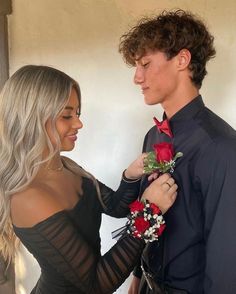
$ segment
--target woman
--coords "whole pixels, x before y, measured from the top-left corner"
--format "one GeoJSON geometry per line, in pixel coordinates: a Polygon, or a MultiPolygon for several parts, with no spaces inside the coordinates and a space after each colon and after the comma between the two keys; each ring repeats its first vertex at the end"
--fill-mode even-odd
{"type": "MultiPolygon", "coordinates": [[[[83,127],[80,118],[81,103],[79,86],[76,82],[64,73],[52,68],[43,66],[25,66],[17,71],[6,83],[1,93],[0,102],[0,143],[1,219],[2,252],[6,260],[10,260],[14,252],[15,234],[36,258],[41,268],[41,277],[31,293],[57,293],[112,293],[127,277],[136,263],[145,244],[144,240],[132,234],[126,234],[102,257],[100,253],[100,239],[99,232],[102,212],[117,217],[125,217],[129,211],[128,205],[138,197],[139,184],[143,169],[143,154],[125,170],[118,190],[115,192],[96,180],[73,161],[60,155],[60,151],[69,151],[73,149],[77,138],[78,130],[83,127]]],[[[165,174],[154,181],[144,193],[143,197],[153,203],[158,205],[163,213],[172,205],[175,199],[177,186],[169,175],[165,174]]]]}

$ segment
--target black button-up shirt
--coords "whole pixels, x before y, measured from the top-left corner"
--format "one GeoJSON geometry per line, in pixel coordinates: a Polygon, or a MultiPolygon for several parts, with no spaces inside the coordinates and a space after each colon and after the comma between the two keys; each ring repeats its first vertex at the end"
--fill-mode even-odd
{"type": "MultiPolygon", "coordinates": [[[[175,152],[182,151],[184,156],[177,160],[173,175],[178,185],[178,193],[176,201],[169,211],[165,215],[167,226],[160,244],[150,244],[146,251],[149,254],[145,257],[152,271],[156,273],[157,279],[170,286],[186,290],[190,293],[199,294],[236,294],[236,288],[236,158],[236,132],[225,122],[205,106],[200,95],[170,118],[170,125],[174,136],[171,140],[167,135],[159,133],[156,127],[151,128],[145,138],[143,151],[147,152],[152,150],[154,143],[168,141],[173,143],[175,152]]],[[[146,183],[145,179],[142,184],[144,189],[146,183]]]]}

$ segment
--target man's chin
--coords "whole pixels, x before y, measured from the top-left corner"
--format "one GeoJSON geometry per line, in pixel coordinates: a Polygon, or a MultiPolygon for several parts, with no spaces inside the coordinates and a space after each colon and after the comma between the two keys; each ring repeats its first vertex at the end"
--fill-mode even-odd
{"type": "Polygon", "coordinates": [[[156,99],[152,99],[144,96],[144,101],[146,105],[155,105],[160,103],[160,101],[156,99]]]}

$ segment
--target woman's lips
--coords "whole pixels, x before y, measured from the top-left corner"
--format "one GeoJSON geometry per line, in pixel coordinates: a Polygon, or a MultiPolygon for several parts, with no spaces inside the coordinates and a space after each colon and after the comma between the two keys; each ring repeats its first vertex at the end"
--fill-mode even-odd
{"type": "Polygon", "coordinates": [[[77,140],[77,135],[75,134],[74,135],[70,135],[66,136],[69,137],[67,138],[74,142],[75,141],[77,140]]]}

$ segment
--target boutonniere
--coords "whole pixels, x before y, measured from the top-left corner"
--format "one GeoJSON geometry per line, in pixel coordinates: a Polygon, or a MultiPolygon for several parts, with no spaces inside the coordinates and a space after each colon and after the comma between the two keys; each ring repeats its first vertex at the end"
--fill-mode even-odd
{"type": "Polygon", "coordinates": [[[182,152],[177,152],[175,155],[173,145],[172,143],[163,142],[158,144],[154,144],[153,147],[154,151],[148,152],[147,156],[144,160],[144,173],[146,174],[150,174],[154,172],[164,173],[167,172],[173,173],[175,165],[176,160],[184,155],[183,154],[182,152]]]}

